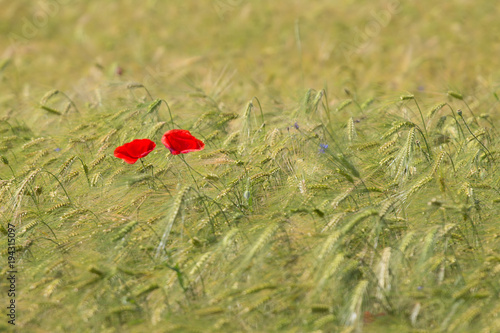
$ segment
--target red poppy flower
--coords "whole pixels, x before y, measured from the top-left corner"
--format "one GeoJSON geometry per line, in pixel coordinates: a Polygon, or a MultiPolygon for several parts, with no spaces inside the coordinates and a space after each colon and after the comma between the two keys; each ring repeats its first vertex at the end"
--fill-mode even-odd
{"type": "Polygon", "coordinates": [[[155,149],[156,145],[154,142],[148,139],[136,139],[132,141],[121,146],[116,148],[114,152],[114,156],[122,159],[126,162],[130,164],[134,164],[137,160],[148,155],[152,151],[155,149]]]}
{"type": "Polygon", "coordinates": [[[200,140],[191,135],[191,134],[188,130],[174,129],[165,133],[162,138],[162,142],[170,152],[174,155],[183,154],[194,151],[198,151],[204,149],[205,144],[200,140]]]}

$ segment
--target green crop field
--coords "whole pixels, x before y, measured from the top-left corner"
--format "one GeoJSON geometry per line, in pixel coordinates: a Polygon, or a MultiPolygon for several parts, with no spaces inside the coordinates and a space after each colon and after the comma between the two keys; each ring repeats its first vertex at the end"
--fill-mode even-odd
{"type": "Polygon", "coordinates": [[[273,1],[253,0],[166,1],[0,0],[0,226],[1,312],[0,331],[36,333],[79,332],[449,332],[500,333],[500,103],[500,6],[491,0],[421,1],[411,0],[273,1]],[[172,129],[184,129],[205,143],[204,149],[174,156],[162,143],[163,134],[172,129]],[[135,139],[149,139],[156,143],[155,150],[132,165],[113,155],[116,148],[135,139]]]}

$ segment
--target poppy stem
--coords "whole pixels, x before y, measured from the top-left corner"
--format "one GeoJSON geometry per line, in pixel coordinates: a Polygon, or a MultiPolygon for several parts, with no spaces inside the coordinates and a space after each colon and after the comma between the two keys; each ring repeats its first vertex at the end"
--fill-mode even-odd
{"type": "MultiPolygon", "coordinates": [[[[183,162],[187,165],[188,169],[189,172],[195,184],[198,194],[202,197],[200,189],[193,174],[191,170],[195,171],[197,173],[201,176],[203,177],[203,175],[194,169],[185,161],[184,156],[180,155],[182,156],[179,156],[183,162]]],[[[208,208],[206,205],[204,200],[201,200],[202,203],[206,212],[208,220],[209,220],[214,237],[216,237],[215,228],[215,226],[210,215],[208,208]]],[[[209,197],[203,196],[207,198],[209,197]]]]}
{"type": "MultiPolygon", "coordinates": [[[[153,166],[151,166],[151,188],[156,189],[156,183],[155,185],[154,175],[153,166]]],[[[146,167],[142,159],[140,159],[141,162],[144,170],[146,169],[146,167]]]]}
{"type": "Polygon", "coordinates": [[[199,174],[199,175],[203,177],[203,175],[191,167],[185,160],[184,156],[180,155],[180,158],[188,168],[188,170],[199,192],[199,187],[191,171],[192,170],[199,174]]]}
{"type": "Polygon", "coordinates": [[[152,185],[154,190],[158,189],[157,188],[155,181],[154,171],[154,167],[155,166],[151,165],[151,171],[152,185]]]}

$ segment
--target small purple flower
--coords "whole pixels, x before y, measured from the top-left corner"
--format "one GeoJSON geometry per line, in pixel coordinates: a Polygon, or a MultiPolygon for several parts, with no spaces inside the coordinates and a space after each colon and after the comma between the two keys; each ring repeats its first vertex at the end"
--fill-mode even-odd
{"type": "Polygon", "coordinates": [[[328,147],[328,144],[321,144],[320,142],[319,146],[320,146],[319,152],[321,153],[325,153],[325,151],[328,147]]]}
{"type": "Polygon", "coordinates": [[[419,286],[418,285],[417,290],[419,290],[419,291],[423,289],[423,286],[419,286]]]}
{"type": "Polygon", "coordinates": [[[61,148],[56,148],[53,150],[57,152],[61,151],[61,148]]]}
{"type": "Polygon", "coordinates": [[[299,127],[298,122],[295,122],[294,125],[295,128],[298,129],[299,129],[299,127]]]}

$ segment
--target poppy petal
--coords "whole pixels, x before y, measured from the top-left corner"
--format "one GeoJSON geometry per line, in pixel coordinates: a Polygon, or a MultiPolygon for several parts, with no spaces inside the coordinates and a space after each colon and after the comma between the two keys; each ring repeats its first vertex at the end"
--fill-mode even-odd
{"type": "Polygon", "coordinates": [[[154,142],[148,139],[136,139],[132,141],[116,148],[114,152],[114,156],[122,159],[129,164],[133,164],[140,158],[147,156],[151,151],[155,149],[156,145],[154,142]]]}
{"type": "Polygon", "coordinates": [[[133,164],[139,159],[128,156],[126,152],[123,152],[118,149],[122,147],[119,147],[115,149],[114,154],[115,157],[122,159],[127,163],[129,164],[133,164]]]}
{"type": "Polygon", "coordinates": [[[174,129],[165,133],[162,138],[162,142],[169,151],[174,155],[183,154],[194,151],[198,151],[204,149],[204,143],[200,140],[191,135],[191,133],[187,130],[178,129],[174,129]]]}

